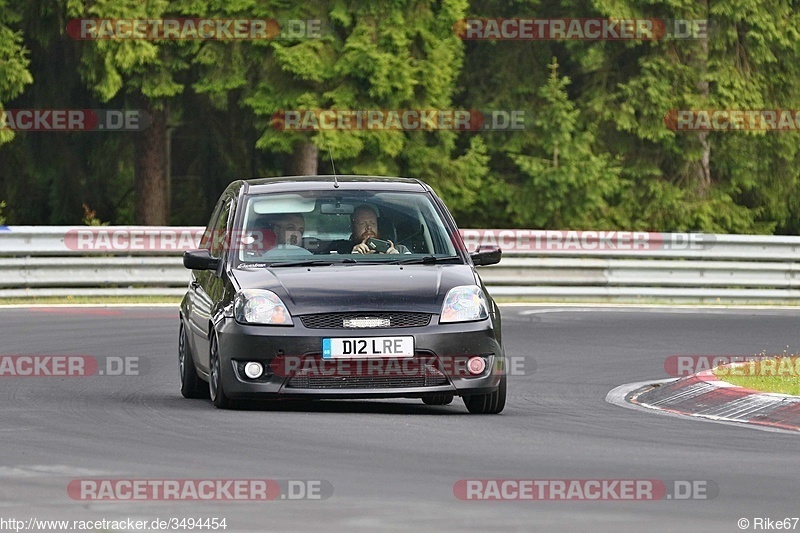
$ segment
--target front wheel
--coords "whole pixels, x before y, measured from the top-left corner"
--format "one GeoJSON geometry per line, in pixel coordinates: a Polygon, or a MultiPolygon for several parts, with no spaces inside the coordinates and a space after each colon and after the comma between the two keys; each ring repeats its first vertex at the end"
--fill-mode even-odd
{"type": "Polygon", "coordinates": [[[179,329],[178,351],[179,359],[179,368],[181,384],[181,393],[183,397],[191,399],[200,399],[209,397],[209,391],[204,382],[199,378],[189,346],[186,328],[183,319],[181,319],[179,329]]]}
{"type": "Polygon", "coordinates": [[[221,367],[216,334],[212,331],[210,347],[210,364],[209,391],[210,397],[213,403],[217,408],[224,409],[230,409],[235,407],[235,402],[225,395],[221,377],[221,367]]]}
{"type": "Polygon", "coordinates": [[[469,412],[473,414],[499,414],[504,408],[506,400],[507,380],[506,375],[502,375],[498,389],[492,393],[464,396],[463,400],[469,412]]]}

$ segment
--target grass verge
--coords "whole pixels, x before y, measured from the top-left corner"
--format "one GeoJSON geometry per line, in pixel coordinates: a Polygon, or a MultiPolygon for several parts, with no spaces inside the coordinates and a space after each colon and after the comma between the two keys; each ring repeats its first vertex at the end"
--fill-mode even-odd
{"type": "Polygon", "coordinates": [[[110,296],[106,297],[92,296],[67,296],[65,297],[36,297],[14,298],[4,298],[0,299],[0,305],[59,305],[82,304],[94,304],[98,305],[111,304],[173,304],[177,307],[180,304],[182,297],[178,296],[110,296]]]}
{"type": "Polygon", "coordinates": [[[800,357],[794,356],[768,358],[718,367],[713,370],[714,375],[720,379],[738,386],[759,391],[800,396],[800,357]]]}
{"type": "Polygon", "coordinates": [[[620,297],[598,298],[541,298],[518,296],[492,296],[497,303],[538,304],[569,304],[573,305],[588,304],[640,305],[666,305],[708,307],[741,306],[756,307],[783,307],[790,309],[800,307],[800,302],[796,301],[751,299],[727,299],[715,298],[711,299],[671,298],[634,298],[620,297]]]}

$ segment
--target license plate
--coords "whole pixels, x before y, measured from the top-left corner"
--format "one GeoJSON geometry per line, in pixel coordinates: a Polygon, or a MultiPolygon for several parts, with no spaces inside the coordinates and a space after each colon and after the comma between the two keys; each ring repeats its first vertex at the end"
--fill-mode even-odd
{"type": "Polygon", "coordinates": [[[357,338],[323,338],[323,359],[373,357],[414,357],[414,336],[403,336],[401,337],[379,337],[357,338]]]}

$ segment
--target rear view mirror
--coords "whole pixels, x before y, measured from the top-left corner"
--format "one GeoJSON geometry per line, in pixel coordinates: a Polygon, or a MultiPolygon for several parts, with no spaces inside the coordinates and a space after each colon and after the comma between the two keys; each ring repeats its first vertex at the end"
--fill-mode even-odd
{"type": "Polygon", "coordinates": [[[485,266],[499,263],[502,255],[502,250],[498,248],[483,250],[479,247],[475,252],[471,253],[470,256],[475,266],[485,266]]]}
{"type": "Polygon", "coordinates": [[[201,249],[199,250],[189,250],[184,252],[183,259],[183,264],[185,268],[195,270],[217,270],[219,263],[219,259],[210,256],[209,250],[205,249],[201,249]]]}
{"type": "Polygon", "coordinates": [[[354,208],[352,204],[326,203],[320,204],[320,213],[328,215],[350,215],[354,212],[354,208]]]}

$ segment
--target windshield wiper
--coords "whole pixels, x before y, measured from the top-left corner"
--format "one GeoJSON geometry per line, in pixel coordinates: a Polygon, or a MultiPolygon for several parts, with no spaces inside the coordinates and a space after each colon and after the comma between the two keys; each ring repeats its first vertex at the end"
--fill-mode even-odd
{"type": "Polygon", "coordinates": [[[431,255],[426,255],[426,256],[414,258],[410,258],[388,262],[391,264],[432,264],[450,262],[456,261],[460,262],[461,258],[457,256],[444,256],[446,257],[431,255]]]}
{"type": "Polygon", "coordinates": [[[283,262],[274,262],[269,265],[270,268],[283,267],[292,267],[315,266],[329,266],[334,264],[349,263],[357,263],[357,260],[346,258],[341,261],[321,260],[320,259],[299,261],[283,262]]]}

